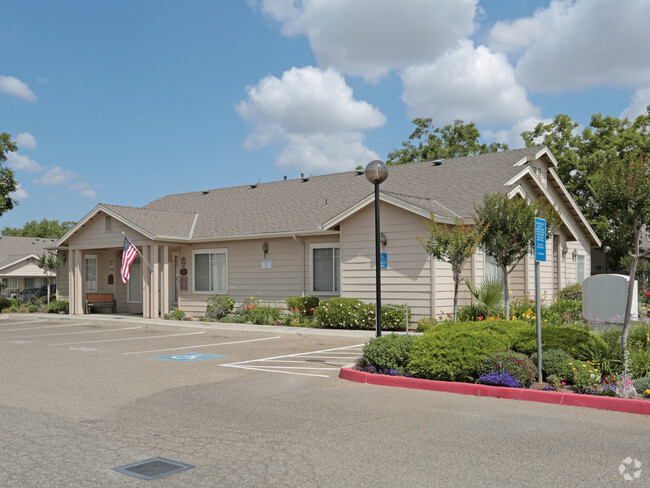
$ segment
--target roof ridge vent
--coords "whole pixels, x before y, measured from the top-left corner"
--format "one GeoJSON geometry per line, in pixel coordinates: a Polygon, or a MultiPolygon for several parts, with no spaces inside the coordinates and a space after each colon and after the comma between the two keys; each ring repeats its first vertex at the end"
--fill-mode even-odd
{"type": "Polygon", "coordinates": [[[252,189],[257,188],[258,184],[257,183],[249,185],[250,188],[252,189]]]}
{"type": "Polygon", "coordinates": [[[435,166],[439,166],[443,164],[444,159],[437,159],[433,161],[432,160],[432,165],[435,166]]]}
{"type": "Polygon", "coordinates": [[[362,175],[365,173],[365,169],[358,169],[354,171],[357,176],[362,175]]]}

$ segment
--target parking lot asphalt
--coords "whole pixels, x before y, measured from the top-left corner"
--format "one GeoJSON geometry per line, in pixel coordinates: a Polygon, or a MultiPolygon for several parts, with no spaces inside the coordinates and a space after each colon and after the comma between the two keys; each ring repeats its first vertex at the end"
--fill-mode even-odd
{"type": "Polygon", "coordinates": [[[319,330],[227,324],[179,323],[126,317],[90,316],[5,315],[0,318],[0,444],[2,448],[0,487],[141,486],[144,482],[162,486],[248,487],[439,486],[650,486],[650,423],[645,416],[558,406],[357,384],[338,379],[338,368],[353,363],[372,332],[319,330]],[[167,478],[147,482],[116,471],[111,468],[158,456],[190,464],[195,468],[167,478]],[[628,484],[623,475],[640,473],[628,484]]]}

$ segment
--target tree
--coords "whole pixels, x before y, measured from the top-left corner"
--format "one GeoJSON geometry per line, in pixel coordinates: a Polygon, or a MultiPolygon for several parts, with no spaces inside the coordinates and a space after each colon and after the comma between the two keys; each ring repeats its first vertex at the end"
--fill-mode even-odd
{"type": "Polygon", "coordinates": [[[476,226],[464,225],[460,218],[456,218],[454,227],[437,223],[434,214],[431,212],[431,222],[425,222],[430,234],[429,238],[417,238],[428,254],[437,259],[451,264],[454,282],[453,315],[453,321],[456,322],[457,316],[458,290],[462,266],[465,260],[474,254],[485,230],[476,226]]]}
{"type": "Polygon", "coordinates": [[[589,185],[599,205],[608,211],[609,222],[621,229],[626,229],[633,243],[632,260],[630,266],[627,303],[621,339],[621,346],[625,352],[631,316],[633,296],[636,292],[634,282],[638,260],[641,256],[640,249],[640,240],[642,227],[650,225],[650,160],[648,155],[628,153],[626,155],[602,162],[597,171],[589,180],[589,185]]]}
{"type": "Polygon", "coordinates": [[[11,140],[11,136],[4,132],[0,134],[0,216],[9,210],[13,209],[18,202],[11,198],[9,195],[17,190],[17,184],[14,172],[3,164],[7,159],[6,153],[16,151],[18,146],[11,140]]]}
{"type": "Polygon", "coordinates": [[[557,174],[601,240],[612,248],[612,260],[615,262],[625,255],[632,244],[631,237],[628,231],[612,224],[608,208],[598,203],[588,183],[589,177],[596,172],[603,161],[638,152],[650,155],[650,104],[646,113],[637,117],[634,121],[598,114],[592,115],[589,125],[581,133],[577,132],[578,124],[572,121],[568,115],[558,114],[550,124],[540,123],[531,131],[521,133],[528,147],[540,143],[549,148],[558,162],[557,174]]]}
{"type": "Polygon", "coordinates": [[[44,253],[43,255],[39,256],[39,260],[38,265],[44,272],[47,276],[47,303],[49,306],[50,300],[50,291],[51,275],[61,264],[56,257],[50,254],[50,255],[44,253]]]}
{"type": "Polygon", "coordinates": [[[8,236],[45,238],[58,239],[71,229],[76,223],[72,221],[65,221],[59,224],[58,220],[49,220],[44,218],[40,222],[33,220],[28,222],[21,228],[17,228],[5,227],[2,232],[2,235],[8,236]]]}
{"type": "Polygon", "coordinates": [[[402,143],[403,148],[394,150],[388,154],[387,165],[393,165],[404,164],[414,162],[468,156],[508,149],[507,145],[499,143],[493,143],[489,145],[479,143],[480,132],[473,122],[466,124],[462,120],[457,120],[452,124],[448,124],[441,128],[434,128],[432,118],[416,118],[411,122],[417,126],[407,141],[402,143]]]}
{"type": "Polygon", "coordinates": [[[534,246],[535,241],[534,218],[539,217],[546,219],[546,239],[551,238],[560,221],[558,214],[551,206],[541,199],[531,203],[519,197],[510,198],[504,194],[485,194],[483,207],[475,207],[477,225],[486,227],[480,243],[486,254],[494,258],[501,270],[503,278],[505,317],[509,320],[509,294],[508,277],[518,263],[534,246]]]}

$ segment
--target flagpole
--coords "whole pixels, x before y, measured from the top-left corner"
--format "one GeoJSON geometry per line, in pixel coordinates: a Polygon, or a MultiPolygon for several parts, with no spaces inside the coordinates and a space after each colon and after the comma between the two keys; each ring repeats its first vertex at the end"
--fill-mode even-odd
{"type": "Polygon", "coordinates": [[[153,268],[151,264],[146,260],[142,254],[132,242],[125,233],[126,232],[122,232],[124,238],[128,239],[133,245],[137,252],[145,263],[149,266],[149,267],[153,272],[153,268]]]}

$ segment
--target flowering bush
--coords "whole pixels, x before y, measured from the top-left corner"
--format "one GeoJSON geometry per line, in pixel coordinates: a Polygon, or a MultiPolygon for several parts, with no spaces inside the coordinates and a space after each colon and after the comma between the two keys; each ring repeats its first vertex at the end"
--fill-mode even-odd
{"type": "Polygon", "coordinates": [[[506,372],[513,377],[517,379],[521,386],[527,387],[536,379],[536,368],[532,360],[525,355],[509,350],[494,353],[484,359],[481,363],[478,369],[478,374],[483,375],[496,371],[501,372],[506,372]]]}
{"type": "Polygon", "coordinates": [[[398,336],[396,333],[371,339],[364,347],[363,355],[357,366],[361,368],[372,366],[379,370],[386,371],[396,371],[401,375],[408,373],[408,364],[410,360],[410,350],[415,337],[411,335],[407,336],[398,336]]]}
{"type": "Polygon", "coordinates": [[[580,393],[586,393],[593,392],[597,385],[600,383],[602,376],[594,364],[589,361],[585,362],[581,361],[574,361],[568,364],[572,367],[573,375],[573,383],[576,389],[580,393]]]}
{"type": "Polygon", "coordinates": [[[506,371],[495,371],[481,375],[477,381],[478,383],[496,386],[502,386],[507,387],[518,388],[521,386],[519,381],[516,377],[511,375],[506,371]]]}
{"type": "Polygon", "coordinates": [[[165,315],[165,319],[170,320],[185,320],[186,314],[181,310],[176,308],[170,313],[165,315]]]}
{"type": "Polygon", "coordinates": [[[294,312],[306,317],[312,317],[316,309],[319,305],[319,298],[314,296],[309,296],[305,297],[301,296],[297,296],[293,297],[288,297],[285,301],[290,312],[294,312]]]}
{"type": "MultiPolygon", "coordinates": [[[[542,353],[542,373],[544,378],[548,381],[548,377],[553,376],[570,380],[572,376],[572,370],[569,364],[572,360],[572,356],[562,349],[556,348],[552,348],[548,349],[544,349],[542,353]]],[[[539,364],[536,351],[531,357],[534,365],[539,364]]]]}
{"type": "Polygon", "coordinates": [[[234,309],[235,300],[229,297],[225,296],[220,296],[217,295],[209,297],[207,300],[206,313],[206,317],[220,319],[224,317],[230,313],[234,309]]]}
{"type": "MultiPolygon", "coordinates": [[[[314,312],[314,318],[322,327],[352,329],[364,329],[371,330],[375,328],[375,305],[365,303],[353,298],[343,298],[338,297],[322,301],[319,306],[314,312]]],[[[405,315],[403,311],[382,307],[382,330],[405,330],[405,315]]]]}

